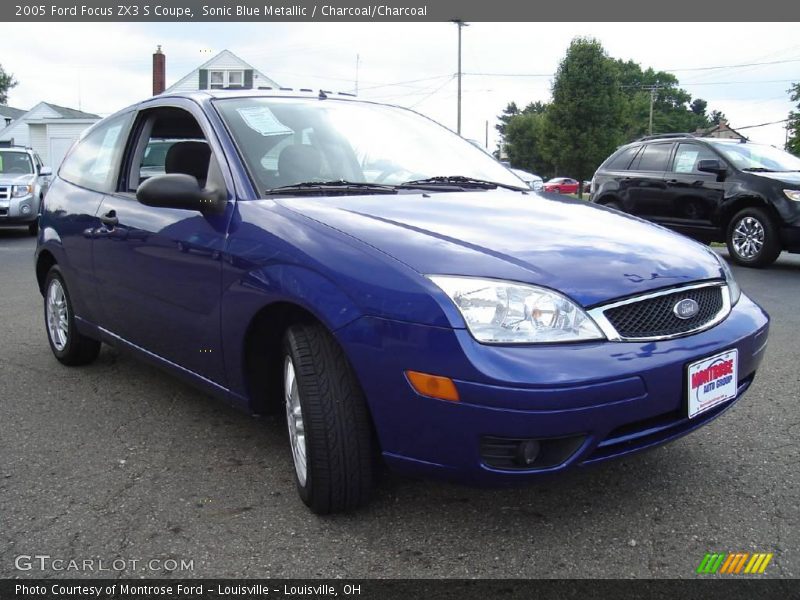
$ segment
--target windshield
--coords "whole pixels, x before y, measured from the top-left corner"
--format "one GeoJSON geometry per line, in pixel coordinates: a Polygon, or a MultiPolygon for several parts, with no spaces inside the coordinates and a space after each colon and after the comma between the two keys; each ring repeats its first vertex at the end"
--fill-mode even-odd
{"type": "Polygon", "coordinates": [[[31,174],[34,172],[32,162],[28,154],[23,152],[0,152],[0,174],[31,174]]]}
{"type": "Polygon", "coordinates": [[[711,142],[715,148],[719,151],[739,169],[744,170],[791,171],[800,171],[800,159],[784,151],[768,145],[748,143],[711,142]]]}
{"type": "Polygon", "coordinates": [[[231,98],[216,100],[216,105],[234,137],[261,192],[300,183],[345,181],[356,183],[391,185],[441,176],[458,176],[490,181],[523,189],[524,184],[493,158],[441,125],[408,110],[381,105],[350,101],[286,98],[231,98]]]}

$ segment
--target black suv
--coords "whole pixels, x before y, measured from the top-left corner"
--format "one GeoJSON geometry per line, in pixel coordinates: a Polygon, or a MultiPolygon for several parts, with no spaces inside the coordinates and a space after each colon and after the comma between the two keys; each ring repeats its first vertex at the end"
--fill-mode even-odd
{"type": "Polygon", "coordinates": [[[800,158],[773,147],[744,141],[696,137],[690,134],[666,134],[658,136],[649,136],[621,147],[600,166],[592,181],[591,201],[651,220],[704,242],[726,241],[732,259],[741,265],[759,267],[773,263],[782,250],[800,253],[800,158]]]}

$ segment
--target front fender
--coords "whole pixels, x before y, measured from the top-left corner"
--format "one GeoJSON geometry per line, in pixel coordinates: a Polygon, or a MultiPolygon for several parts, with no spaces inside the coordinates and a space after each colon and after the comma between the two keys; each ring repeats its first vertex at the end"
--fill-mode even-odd
{"type": "Polygon", "coordinates": [[[221,320],[222,342],[230,389],[239,394],[246,395],[246,384],[243,366],[245,362],[245,342],[251,323],[260,312],[278,303],[288,303],[299,307],[313,315],[332,332],[363,316],[362,312],[352,298],[342,289],[329,279],[310,269],[301,266],[286,264],[272,264],[260,267],[243,275],[224,289],[221,320]]]}

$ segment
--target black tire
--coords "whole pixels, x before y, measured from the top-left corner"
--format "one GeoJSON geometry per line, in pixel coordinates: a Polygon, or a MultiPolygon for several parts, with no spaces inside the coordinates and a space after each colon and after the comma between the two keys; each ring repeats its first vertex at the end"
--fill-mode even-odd
{"type": "Polygon", "coordinates": [[[87,337],[79,333],[75,325],[74,313],[67,287],[62,274],[58,266],[54,265],[46,275],[44,289],[44,310],[45,326],[49,344],[54,355],[61,363],[70,366],[79,366],[93,362],[100,352],[101,342],[87,337]],[[54,341],[48,318],[48,300],[55,281],[63,292],[66,315],[66,324],[65,341],[62,346],[61,341],[54,341]]]}
{"type": "Polygon", "coordinates": [[[740,211],[731,219],[726,232],[726,242],[731,259],[739,265],[758,268],[767,266],[775,262],[782,250],[780,239],[779,229],[771,215],[765,209],[758,207],[749,207],[740,211]],[[738,250],[734,239],[737,231],[747,219],[756,229],[760,228],[763,233],[763,242],[760,250],[754,253],[742,252],[738,250]]]}
{"type": "Polygon", "coordinates": [[[605,207],[619,211],[624,212],[622,207],[620,203],[617,201],[613,200],[605,203],[604,204],[605,207]]]}
{"type": "Polygon", "coordinates": [[[30,235],[35,236],[38,234],[38,219],[30,224],[29,223],[28,230],[30,235]]]}
{"type": "Polygon", "coordinates": [[[373,451],[371,422],[364,396],[344,353],[332,336],[319,324],[299,324],[289,328],[284,338],[282,358],[284,387],[284,401],[287,406],[286,370],[289,359],[293,364],[305,438],[306,462],[305,481],[302,481],[295,462],[294,473],[298,491],[303,501],[318,515],[352,510],[367,503],[371,492],[373,472],[373,451]]]}

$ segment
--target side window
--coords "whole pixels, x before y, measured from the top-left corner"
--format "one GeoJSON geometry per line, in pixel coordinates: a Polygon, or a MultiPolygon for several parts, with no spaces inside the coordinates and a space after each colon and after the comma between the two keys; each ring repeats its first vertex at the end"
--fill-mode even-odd
{"type": "Polygon", "coordinates": [[[64,160],[59,171],[59,177],[76,185],[98,191],[109,191],[113,186],[113,180],[125,140],[132,113],[128,113],[102,123],[93,130],[84,138],[80,140],[64,160]]]}
{"type": "Polygon", "coordinates": [[[628,170],[634,157],[639,149],[639,145],[634,147],[626,148],[619,152],[611,158],[605,168],[609,170],[616,170],[620,171],[624,170],[628,170]]]}
{"type": "Polygon", "coordinates": [[[667,170],[667,162],[672,145],[670,144],[649,144],[644,149],[640,156],[636,170],[643,171],[647,171],[662,172],[667,170]]]}
{"type": "Polygon", "coordinates": [[[680,143],[674,158],[672,167],[672,171],[678,173],[699,173],[697,166],[698,162],[702,160],[719,159],[711,150],[697,144],[685,143],[680,143]]]}
{"type": "Polygon", "coordinates": [[[135,129],[138,133],[131,155],[129,173],[128,191],[135,191],[141,182],[151,177],[171,173],[181,173],[194,176],[203,187],[206,183],[211,155],[211,149],[197,120],[188,112],[182,109],[171,107],[163,107],[143,112],[135,129]]]}

